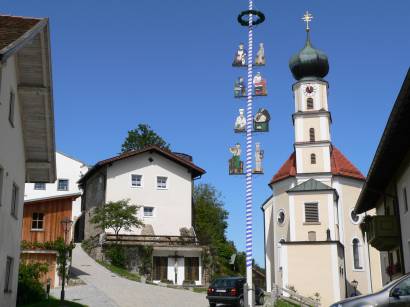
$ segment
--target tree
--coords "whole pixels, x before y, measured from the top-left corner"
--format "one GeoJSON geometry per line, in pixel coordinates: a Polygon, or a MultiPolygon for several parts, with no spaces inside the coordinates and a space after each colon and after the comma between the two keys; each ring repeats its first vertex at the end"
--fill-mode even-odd
{"type": "Polygon", "coordinates": [[[123,144],[122,145],[121,152],[123,153],[134,150],[140,150],[144,148],[149,146],[154,145],[167,150],[170,150],[170,145],[163,138],[153,131],[149,125],[145,124],[139,124],[136,129],[128,131],[128,135],[123,144]]]}
{"type": "Polygon", "coordinates": [[[114,202],[109,202],[100,207],[96,208],[90,221],[91,223],[95,224],[103,230],[107,229],[111,229],[114,231],[116,239],[116,244],[120,243],[119,242],[119,232],[122,230],[130,231],[132,227],[138,228],[143,226],[143,222],[136,216],[139,208],[138,206],[132,205],[129,204],[130,200],[129,199],[125,199],[114,202]]]}
{"type": "Polygon", "coordinates": [[[20,262],[18,279],[17,302],[18,305],[25,305],[31,303],[35,303],[40,301],[46,298],[46,292],[43,286],[40,281],[40,278],[48,272],[48,265],[44,263],[30,263],[22,261],[20,262]]]}
{"type": "Polygon", "coordinates": [[[224,208],[224,204],[221,198],[221,194],[211,184],[200,184],[195,186],[193,196],[194,207],[193,210],[193,223],[195,231],[199,241],[203,244],[209,246],[212,259],[209,261],[209,265],[212,266],[212,270],[215,275],[221,275],[244,274],[245,270],[244,261],[242,264],[242,253],[238,252],[233,242],[227,240],[226,235],[228,213],[224,208]],[[235,266],[229,264],[232,254],[237,254],[237,260],[235,266]]]}

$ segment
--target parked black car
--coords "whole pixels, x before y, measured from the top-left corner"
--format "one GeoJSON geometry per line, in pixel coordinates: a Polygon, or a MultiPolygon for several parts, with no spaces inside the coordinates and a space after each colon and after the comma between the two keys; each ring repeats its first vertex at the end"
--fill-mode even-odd
{"type": "MultiPolygon", "coordinates": [[[[211,307],[215,307],[217,303],[218,304],[222,304],[243,307],[244,305],[244,301],[243,290],[246,279],[242,277],[222,277],[214,280],[209,287],[207,293],[207,298],[211,307]]],[[[264,300],[264,293],[262,289],[256,287],[255,294],[256,303],[263,306],[264,300]]]]}
{"type": "Polygon", "coordinates": [[[410,305],[410,274],[406,275],[387,284],[382,290],[372,294],[359,296],[350,298],[343,300],[331,305],[331,307],[361,307],[365,306],[370,307],[375,306],[382,307],[386,306],[409,307],[410,305]]]}

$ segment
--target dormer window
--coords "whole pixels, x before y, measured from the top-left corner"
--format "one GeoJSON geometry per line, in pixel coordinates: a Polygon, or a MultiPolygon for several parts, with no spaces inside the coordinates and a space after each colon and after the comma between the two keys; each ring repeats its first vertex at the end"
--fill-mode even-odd
{"type": "Polygon", "coordinates": [[[311,164],[316,164],[316,155],[312,153],[310,159],[311,157],[311,164]]]}
{"type": "Polygon", "coordinates": [[[315,130],[314,128],[310,128],[309,131],[309,138],[310,142],[315,142],[315,130]]]}
{"type": "Polygon", "coordinates": [[[307,98],[306,103],[307,101],[307,108],[308,110],[312,110],[314,107],[314,103],[313,98],[309,98],[311,97],[307,98]]]}

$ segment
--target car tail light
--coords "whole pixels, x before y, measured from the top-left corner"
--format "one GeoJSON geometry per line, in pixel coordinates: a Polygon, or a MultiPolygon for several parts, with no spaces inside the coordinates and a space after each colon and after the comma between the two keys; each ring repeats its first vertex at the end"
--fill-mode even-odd
{"type": "Polygon", "coordinates": [[[207,293],[210,294],[214,292],[214,289],[210,287],[210,289],[209,287],[207,293]]]}
{"type": "Polygon", "coordinates": [[[231,296],[237,296],[238,292],[239,291],[235,288],[232,288],[230,292],[231,296]]]}

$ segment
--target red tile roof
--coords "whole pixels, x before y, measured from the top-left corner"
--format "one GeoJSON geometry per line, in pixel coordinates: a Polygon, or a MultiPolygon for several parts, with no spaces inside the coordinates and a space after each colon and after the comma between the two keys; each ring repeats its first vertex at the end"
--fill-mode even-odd
{"type": "Polygon", "coordinates": [[[14,42],[35,26],[42,19],[28,18],[24,17],[10,16],[0,15],[0,51],[14,42]]]}
{"type": "MultiPolygon", "coordinates": [[[[360,180],[365,180],[365,178],[361,172],[334,146],[332,146],[331,155],[331,171],[334,176],[341,176],[348,177],[360,180]]],[[[297,172],[296,171],[296,155],[294,151],[285,163],[281,167],[277,173],[272,177],[270,184],[278,182],[289,177],[295,177],[297,172]]]]}

